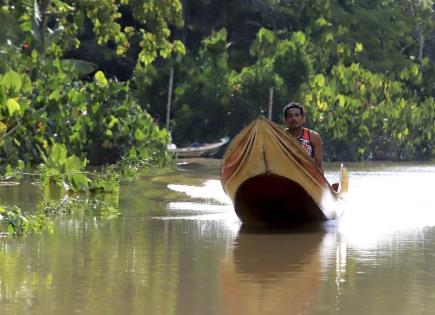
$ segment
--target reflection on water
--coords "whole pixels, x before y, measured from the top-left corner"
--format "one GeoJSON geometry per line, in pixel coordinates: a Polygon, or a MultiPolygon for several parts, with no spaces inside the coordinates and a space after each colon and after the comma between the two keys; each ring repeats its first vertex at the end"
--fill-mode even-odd
{"type": "MultiPolygon", "coordinates": [[[[162,176],[143,179],[122,185],[119,199],[121,215],[109,221],[91,214],[76,214],[59,218],[53,235],[37,235],[16,239],[0,238],[0,314],[209,314],[433,314],[435,303],[435,205],[432,199],[435,168],[434,164],[382,164],[376,163],[348,165],[350,173],[350,187],[345,214],[341,220],[295,230],[250,230],[242,226],[234,213],[230,200],[223,192],[218,177],[219,162],[214,160],[200,160],[182,165],[180,171],[162,176]]],[[[40,194],[35,187],[21,185],[14,187],[0,187],[0,197],[8,202],[31,206],[39,201],[40,194]]],[[[334,182],[338,174],[338,166],[328,165],[327,179],[334,182]]]]}
{"type": "Polygon", "coordinates": [[[239,224],[238,219],[234,213],[230,198],[223,192],[220,181],[216,180],[207,180],[200,186],[174,184],[169,184],[168,188],[175,191],[184,193],[197,200],[196,202],[182,202],[176,201],[167,203],[167,207],[170,215],[159,219],[170,219],[207,220],[219,220],[226,221],[227,225],[232,225],[238,228],[239,224]]]}
{"type": "Polygon", "coordinates": [[[266,234],[253,234],[240,232],[235,241],[233,250],[222,263],[220,271],[220,279],[223,314],[300,314],[316,299],[320,285],[320,273],[321,269],[320,246],[323,237],[323,233],[266,234]]]}

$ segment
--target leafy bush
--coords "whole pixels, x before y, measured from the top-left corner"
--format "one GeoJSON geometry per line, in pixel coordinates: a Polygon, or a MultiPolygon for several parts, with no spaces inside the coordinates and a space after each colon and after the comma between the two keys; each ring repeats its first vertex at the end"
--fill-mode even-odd
{"type": "Polygon", "coordinates": [[[28,76],[11,70],[0,76],[0,158],[4,165],[10,164],[15,165],[19,159],[30,165],[39,163],[43,158],[43,153],[48,153],[55,144],[64,144],[67,152],[76,156],[83,161],[89,160],[91,164],[113,163],[134,148],[137,154],[153,163],[163,165],[171,158],[165,149],[170,140],[167,131],[154,125],[151,117],[135,100],[131,95],[128,84],[106,79],[102,72],[96,72],[94,81],[86,83],[75,81],[64,72],[58,63],[54,62],[47,67],[55,67],[50,76],[43,75],[32,84],[28,76]]]}

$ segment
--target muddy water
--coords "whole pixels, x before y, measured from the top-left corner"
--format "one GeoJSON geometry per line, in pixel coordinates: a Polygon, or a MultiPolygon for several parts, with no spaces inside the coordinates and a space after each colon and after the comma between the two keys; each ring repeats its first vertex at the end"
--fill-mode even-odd
{"type": "MultiPolygon", "coordinates": [[[[432,314],[435,307],[435,164],[400,164],[369,163],[348,165],[350,173],[350,188],[344,216],[338,221],[296,230],[254,230],[241,226],[228,199],[222,191],[218,178],[219,162],[214,160],[197,160],[192,163],[180,164],[178,171],[163,176],[149,177],[123,184],[120,193],[121,215],[111,220],[103,219],[89,213],[77,213],[59,218],[56,222],[54,234],[38,234],[16,239],[0,238],[0,314],[285,314],[432,314]]],[[[35,187],[30,184],[11,187],[0,187],[0,199],[29,208],[40,199],[35,187]]],[[[338,165],[327,165],[327,177],[332,181],[337,179],[338,165]]]]}

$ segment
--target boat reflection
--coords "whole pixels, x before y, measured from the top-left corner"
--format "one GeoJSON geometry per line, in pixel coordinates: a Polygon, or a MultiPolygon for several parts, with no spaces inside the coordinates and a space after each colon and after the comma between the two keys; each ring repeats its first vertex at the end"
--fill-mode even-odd
{"type": "Polygon", "coordinates": [[[315,298],[319,290],[321,274],[321,246],[325,233],[322,229],[309,229],[289,232],[279,231],[274,233],[253,231],[247,231],[242,228],[235,240],[233,250],[221,264],[220,273],[220,282],[222,313],[227,314],[298,314],[303,313],[315,298]]]}

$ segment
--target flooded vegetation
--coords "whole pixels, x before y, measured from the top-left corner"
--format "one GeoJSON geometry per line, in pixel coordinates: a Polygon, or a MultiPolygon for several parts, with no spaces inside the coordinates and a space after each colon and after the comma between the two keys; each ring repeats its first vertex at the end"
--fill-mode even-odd
{"type": "MultiPolygon", "coordinates": [[[[58,216],[54,221],[53,232],[31,233],[24,237],[1,237],[0,242],[0,314],[36,313],[55,314],[272,314],[430,314],[435,305],[435,299],[430,293],[435,289],[433,256],[435,252],[435,209],[431,194],[435,168],[434,163],[362,163],[349,165],[350,183],[346,212],[340,220],[296,230],[253,230],[241,225],[218,180],[219,160],[197,160],[193,163],[180,164],[177,171],[161,175],[143,176],[137,180],[121,183],[119,194],[119,215],[108,219],[84,208],[58,216]]],[[[0,187],[0,197],[11,204],[31,207],[39,202],[40,196],[35,185],[24,185],[0,187]]],[[[326,176],[332,182],[338,174],[338,165],[328,164],[326,176]]]]}

